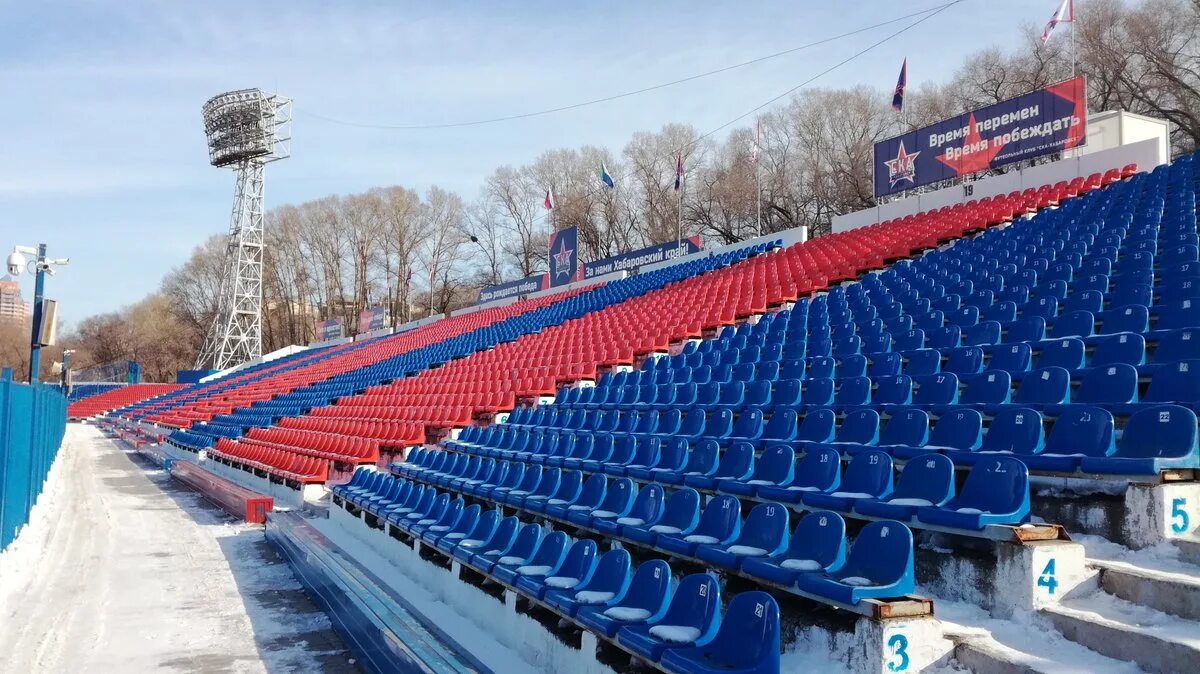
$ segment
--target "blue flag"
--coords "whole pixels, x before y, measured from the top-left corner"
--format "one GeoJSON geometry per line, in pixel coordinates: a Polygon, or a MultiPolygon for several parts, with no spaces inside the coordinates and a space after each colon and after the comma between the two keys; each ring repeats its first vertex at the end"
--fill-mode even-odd
{"type": "Polygon", "coordinates": [[[600,179],[610,188],[614,188],[615,184],[613,179],[607,170],[606,164],[603,161],[602,163],[600,175],[600,179]]]}
{"type": "Polygon", "coordinates": [[[906,57],[902,64],[902,68],[899,75],[892,102],[892,107],[898,111],[903,111],[903,104],[904,94],[907,82],[906,67],[906,57]]]}

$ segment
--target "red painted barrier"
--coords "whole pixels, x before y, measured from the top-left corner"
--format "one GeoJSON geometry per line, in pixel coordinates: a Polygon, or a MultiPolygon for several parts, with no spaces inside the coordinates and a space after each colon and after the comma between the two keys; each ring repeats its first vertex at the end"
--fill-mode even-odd
{"type": "Polygon", "coordinates": [[[171,475],[198,491],[208,499],[236,517],[242,518],[246,523],[257,524],[265,524],[267,514],[273,510],[273,499],[235,484],[207,470],[187,461],[172,459],[159,449],[149,446],[139,447],[139,452],[149,457],[161,465],[171,475]]]}

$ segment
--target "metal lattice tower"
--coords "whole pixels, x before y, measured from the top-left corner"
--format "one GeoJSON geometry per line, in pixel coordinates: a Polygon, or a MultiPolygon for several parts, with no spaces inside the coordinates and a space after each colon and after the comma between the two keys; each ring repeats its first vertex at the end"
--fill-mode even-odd
{"type": "Polygon", "coordinates": [[[291,100],[255,89],[230,92],[213,98],[204,105],[203,113],[211,163],[216,167],[235,167],[236,186],[217,310],[196,364],[197,369],[225,369],[262,356],[261,324],[264,245],[264,182],[265,164],[289,156],[291,100]]]}

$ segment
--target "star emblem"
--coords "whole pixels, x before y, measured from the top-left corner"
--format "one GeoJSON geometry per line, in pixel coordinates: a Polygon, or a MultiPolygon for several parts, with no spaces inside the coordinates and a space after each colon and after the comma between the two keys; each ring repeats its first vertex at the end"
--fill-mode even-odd
{"type": "Polygon", "coordinates": [[[564,239],[560,243],[560,249],[558,253],[553,254],[555,269],[555,276],[562,275],[571,275],[571,270],[570,268],[573,251],[566,248],[564,239]]]}
{"type": "Polygon", "coordinates": [[[955,171],[955,175],[962,176],[984,171],[989,169],[993,160],[1004,147],[999,138],[983,139],[980,133],[973,113],[968,116],[968,132],[961,147],[962,151],[961,156],[955,159],[948,158],[945,154],[937,155],[935,159],[955,171]]]}
{"type": "Polygon", "coordinates": [[[915,162],[920,152],[907,153],[903,140],[901,140],[899,146],[897,157],[891,160],[885,160],[884,164],[888,167],[890,187],[895,187],[898,183],[906,180],[915,183],[915,176],[916,170],[915,162]]]}

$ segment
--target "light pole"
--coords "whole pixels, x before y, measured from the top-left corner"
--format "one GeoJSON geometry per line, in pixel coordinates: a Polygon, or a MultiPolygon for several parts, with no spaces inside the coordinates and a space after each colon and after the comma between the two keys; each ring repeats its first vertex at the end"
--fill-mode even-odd
{"type": "Polygon", "coordinates": [[[62,370],[62,387],[67,396],[70,397],[70,392],[71,380],[69,372],[69,356],[76,351],[73,349],[66,349],[63,351],[62,370]]]}
{"type": "Polygon", "coordinates": [[[46,257],[47,245],[41,242],[36,248],[18,245],[14,247],[13,252],[8,256],[7,263],[9,273],[17,277],[25,271],[27,264],[26,256],[35,256],[34,266],[31,270],[35,275],[35,286],[33,316],[31,332],[29,384],[38,384],[40,362],[42,309],[45,274],[54,275],[53,265],[65,265],[69,263],[69,258],[51,259],[46,257]]]}

